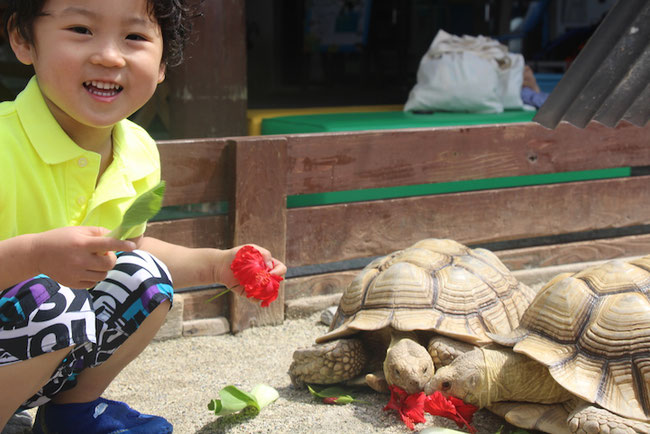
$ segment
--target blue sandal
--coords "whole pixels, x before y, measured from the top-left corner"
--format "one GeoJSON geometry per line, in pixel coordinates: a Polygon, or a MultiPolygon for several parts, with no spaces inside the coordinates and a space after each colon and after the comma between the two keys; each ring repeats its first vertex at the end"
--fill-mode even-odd
{"type": "Polygon", "coordinates": [[[162,417],[142,414],[134,410],[122,402],[98,398],[97,400],[87,403],[59,404],[48,403],[39,407],[32,430],[33,434],[132,434],[149,434],[153,433],[160,434],[172,433],[174,427],[162,417]]]}

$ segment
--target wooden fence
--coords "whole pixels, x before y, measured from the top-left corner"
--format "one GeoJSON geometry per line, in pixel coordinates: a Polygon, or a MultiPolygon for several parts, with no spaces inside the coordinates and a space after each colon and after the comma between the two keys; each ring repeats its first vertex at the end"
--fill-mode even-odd
{"type": "MultiPolygon", "coordinates": [[[[167,183],[166,206],[225,203],[225,214],[151,222],[147,234],[188,246],[225,248],[244,243],[255,243],[268,248],[291,269],[382,255],[428,237],[448,237],[469,245],[489,245],[512,270],[650,253],[650,177],[644,167],[650,166],[650,125],[640,128],[624,123],[613,129],[594,123],[582,130],[565,123],[552,131],[534,123],[423,129],[169,141],[160,141],[163,177],[167,183]],[[539,185],[530,185],[358,202],[286,208],[287,197],[363,189],[370,189],[626,167],[632,167],[632,176],[539,185]]],[[[187,292],[184,316],[185,320],[226,315],[234,332],[256,325],[282,323],[285,300],[341,291],[355,272],[341,271],[291,278],[284,283],[278,300],[263,310],[240,296],[213,303],[203,302],[216,291],[202,290],[187,292]]]]}

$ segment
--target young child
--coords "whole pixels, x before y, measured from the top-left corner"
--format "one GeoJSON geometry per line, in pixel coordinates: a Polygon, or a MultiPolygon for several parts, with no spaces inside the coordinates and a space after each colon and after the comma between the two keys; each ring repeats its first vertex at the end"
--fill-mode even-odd
{"type": "MultiPolygon", "coordinates": [[[[38,406],[33,433],[170,433],[173,427],[163,417],[143,415],[120,402],[106,400],[100,396],[118,373],[148,345],[172,304],[172,283],[179,287],[218,283],[231,287],[237,284],[229,266],[237,250],[190,249],[143,236],[144,225],[131,231],[128,241],[120,241],[104,236],[120,223],[123,214],[136,197],[160,181],[159,156],[153,139],[126,118],[144,105],[164,78],[166,66],[180,60],[189,25],[189,13],[184,0],[10,0],[4,25],[13,51],[22,63],[33,65],[36,74],[15,101],[0,104],[0,352],[0,432],[15,411],[38,406]]],[[[282,276],[287,268],[260,246],[264,259],[274,266],[271,273],[282,276]]]]}

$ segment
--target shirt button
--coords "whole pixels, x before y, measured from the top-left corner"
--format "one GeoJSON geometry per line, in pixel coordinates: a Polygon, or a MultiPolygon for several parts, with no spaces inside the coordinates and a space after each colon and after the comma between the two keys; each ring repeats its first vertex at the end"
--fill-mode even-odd
{"type": "Polygon", "coordinates": [[[86,200],[85,196],[78,196],[76,200],[78,205],[81,206],[83,206],[85,204],[86,200]]]}
{"type": "Polygon", "coordinates": [[[78,166],[81,168],[83,168],[87,166],[88,162],[88,160],[84,157],[80,157],[77,162],[78,166]]]}

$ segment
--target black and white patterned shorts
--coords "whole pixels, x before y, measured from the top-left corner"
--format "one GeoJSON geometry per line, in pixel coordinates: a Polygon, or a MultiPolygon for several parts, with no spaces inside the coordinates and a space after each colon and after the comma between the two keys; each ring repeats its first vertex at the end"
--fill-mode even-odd
{"type": "Polygon", "coordinates": [[[162,302],[173,299],[172,281],[168,269],[163,263],[147,252],[137,250],[132,252],[118,252],[116,264],[104,280],[91,289],[71,289],[61,285],[44,275],[39,275],[0,292],[0,367],[32,358],[42,354],[73,346],[74,348],[61,363],[45,386],[22,405],[21,410],[45,404],[55,395],[76,385],[76,376],[85,368],[98,366],[110,357],[138,328],[149,314],[162,302]]]}

